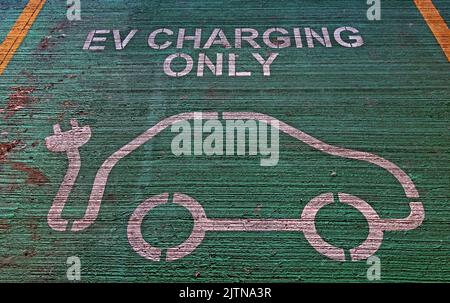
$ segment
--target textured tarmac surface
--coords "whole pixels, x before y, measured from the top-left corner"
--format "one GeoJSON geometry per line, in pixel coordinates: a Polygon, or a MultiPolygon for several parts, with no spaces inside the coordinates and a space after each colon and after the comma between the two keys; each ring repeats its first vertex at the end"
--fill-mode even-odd
{"type": "MultiPolygon", "coordinates": [[[[333,260],[316,251],[299,231],[207,232],[203,241],[191,254],[171,262],[163,260],[168,248],[182,243],[190,234],[194,224],[188,210],[173,203],[158,206],[143,219],[142,232],[147,243],[163,248],[161,261],[146,260],[131,248],[127,235],[128,221],[134,210],[149,197],[166,193],[185,193],[200,203],[209,219],[298,219],[309,201],[323,193],[348,193],[369,203],[381,218],[404,218],[410,214],[410,201],[398,180],[385,169],[370,163],[326,154],[280,132],[279,160],[276,166],[260,167],[261,156],[176,156],[170,151],[174,134],[168,128],[118,162],[109,175],[97,220],[80,232],[53,230],[48,223],[48,214],[68,168],[67,155],[47,150],[45,139],[53,134],[53,125],[60,124],[62,131],[71,129],[70,119],[76,119],[80,126],[90,126],[90,141],[80,148],[80,172],[61,215],[71,224],[84,216],[97,172],[108,157],[163,119],[183,112],[257,112],[269,115],[328,144],[374,154],[394,163],[406,173],[415,185],[425,211],[424,222],[410,231],[386,231],[381,246],[375,253],[381,263],[381,281],[450,281],[450,67],[448,58],[450,2],[442,0],[432,1],[447,26],[447,31],[432,14],[428,25],[416,4],[429,1],[382,1],[381,21],[368,21],[366,1],[174,1],[81,1],[81,21],[67,21],[65,1],[37,1],[25,21],[36,17],[29,30],[8,36],[29,1],[0,0],[0,38],[9,50],[2,49],[4,70],[0,75],[0,281],[67,281],[67,258],[74,255],[81,259],[81,281],[242,282],[318,282],[367,281],[367,261],[350,261],[349,250],[362,243],[369,234],[369,226],[362,214],[349,205],[334,203],[321,209],[316,218],[316,228],[324,240],[345,250],[346,262],[333,260]],[[186,53],[193,61],[192,70],[184,76],[172,77],[165,72],[164,63],[174,53],[186,53]],[[335,39],[335,30],[342,27],[356,28],[364,44],[346,48],[335,39]],[[218,53],[223,54],[223,75],[215,75],[205,66],[203,77],[198,75],[198,65],[201,52],[214,62],[218,53]],[[243,42],[241,48],[236,47],[235,28],[254,28],[258,33],[259,49],[243,42]],[[308,47],[306,27],[320,33],[323,26],[329,30],[331,48],[313,39],[314,47],[308,47]],[[186,41],[181,49],[176,47],[180,27],[192,36],[196,28],[202,29],[200,47],[195,49],[193,41],[186,41]],[[147,42],[149,34],[160,27],[170,29],[174,35],[159,34],[154,43],[173,42],[165,49],[152,49],[147,42]],[[215,28],[223,29],[231,48],[216,44],[206,49],[205,44],[215,28]],[[82,49],[92,30],[107,30],[111,32],[96,35],[108,39],[90,44],[106,47],[100,51],[82,49]],[[278,53],[270,68],[270,76],[265,75],[253,53],[265,57],[278,53]],[[120,30],[121,42],[133,28],[138,30],[122,50],[117,50],[112,30],[120,30]],[[289,34],[274,33],[266,44],[261,37],[268,28],[284,28],[289,34]],[[251,71],[250,77],[230,73],[230,54],[236,54],[235,72],[251,71]],[[24,39],[13,54],[14,39],[21,33],[24,39]],[[296,44],[294,28],[300,28],[302,47],[296,44]],[[276,36],[289,36],[290,46],[286,47],[276,36]]],[[[179,72],[186,66],[180,60],[171,67],[179,72]]]]}

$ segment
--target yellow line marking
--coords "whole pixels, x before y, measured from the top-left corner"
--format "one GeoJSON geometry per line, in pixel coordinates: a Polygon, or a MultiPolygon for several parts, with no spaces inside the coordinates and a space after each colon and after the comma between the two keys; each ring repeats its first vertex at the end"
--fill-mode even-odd
{"type": "Polygon", "coordinates": [[[33,24],[37,16],[41,10],[46,0],[29,0],[28,4],[25,7],[8,34],[4,40],[0,45],[0,75],[1,75],[14,55],[17,50],[33,24]]]}
{"type": "Polygon", "coordinates": [[[445,21],[442,17],[439,12],[434,5],[431,0],[414,0],[416,6],[421,13],[436,39],[440,45],[446,56],[450,63],[450,31],[445,21]]]}

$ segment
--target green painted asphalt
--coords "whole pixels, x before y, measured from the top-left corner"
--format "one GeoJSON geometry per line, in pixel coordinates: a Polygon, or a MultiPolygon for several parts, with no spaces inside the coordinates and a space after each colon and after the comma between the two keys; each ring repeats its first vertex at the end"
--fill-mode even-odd
{"type": "MultiPolygon", "coordinates": [[[[277,166],[260,167],[260,156],[174,156],[171,151],[172,134],[169,128],[119,162],[110,175],[98,219],[87,229],[79,233],[54,231],[47,225],[47,214],[67,170],[67,155],[48,151],[44,139],[53,133],[52,125],[59,123],[64,131],[70,128],[69,120],[75,118],[82,126],[91,126],[92,138],[81,149],[81,171],[62,215],[71,222],[84,215],[97,170],[110,155],[161,120],[175,114],[196,111],[253,111],[270,115],[329,144],[372,153],[393,162],[406,172],[416,185],[425,210],[425,220],[421,226],[411,231],[385,232],[383,243],[375,255],[381,259],[381,281],[450,281],[449,255],[450,189],[450,65],[413,1],[382,1],[382,21],[367,21],[365,1],[101,1],[82,1],[81,21],[67,22],[65,1],[47,1],[31,30],[0,79],[0,170],[0,281],[66,281],[67,257],[77,256],[81,259],[82,281],[195,282],[339,282],[348,281],[367,282],[367,261],[338,262],[319,255],[300,232],[208,232],[198,248],[188,256],[172,262],[147,260],[132,251],[127,238],[127,222],[134,209],[147,198],[163,193],[183,192],[200,202],[209,218],[297,219],[310,199],[327,192],[352,194],[367,201],[382,218],[403,218],[409,214],[409,201],[397,180],[385,170],[369,163],[324,154],[284,134],[280,134],[280,158],[277,166]],[[207,49],[192,49],[192,41],[180,51],[173,46],[163,50],[153,50],[147,44],[148,34],[158,28],[185,29],[191,34],[197,27],[204,30],[203,45],[213,28],[222,28],[233,45],[234,28],[252,27],[260,33],[271,27],[319,29],[326,26],[330,31],[343,26],[356,27],[364,40],[362,47],[345,48],[335,44],[330,49],[318,44],[313,48],[282,48],[271,67],[271,76],[263,76],[261,66],[251,55],[256,52],[265,56],[274,51],[258,40],[263,48],[224,49],[217,45],[207,49]],[[251,77],[229,77],[227,62],[222,76],[216,76],[206,69],[203,77],[196,77],[198,57],[201,52],[212,58],[218,53],[239,55],[237,69],[252,71],[251,77]],[[88,32],[98,29],[140,30],[124,50],[116,51],[110,33],[104,51],[94,52],[82,50],[88,32]],[[163,64],[167,56],[177,52],[189,54],[194,60],[194,71],[184,77],[174,78],[164,74],[163,64]]],[[[317,230],[328,242],[348,250],[360,244],[368,235],[368,225],[361,214],[349,206],[333,204],[320,211],[317,218],[317,230]]],[[[159,247],[167,248],[184,242],[194,224],[186,210],[173,204],[160,206],[145,217],[142,228],[145,240],[159,247]]],[[[0,6],[0,33],[4,37],[20,11],[10,0],[0,6]]],[[[447,22],[449,7],[445,1],[434,1],[447,22]]]]}

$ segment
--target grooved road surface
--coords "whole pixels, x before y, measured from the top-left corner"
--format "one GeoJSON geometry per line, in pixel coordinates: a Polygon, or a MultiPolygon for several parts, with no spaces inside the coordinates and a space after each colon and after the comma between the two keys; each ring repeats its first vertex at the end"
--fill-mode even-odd
{"type": "MultiPolygon", "coordinates": [[[[367,258],[375,255],[381,263],[381,281],[450,281],[450,106],[449,25],[450,7],[449,1],[381,1],[381,21],[368,21],[366,1],[172,1],[81,1],[81,21],[68,21],[66,1],[0,1],[0,195],[0,281],[67,281],[67,259],[73,255],[81,260],[81,281],[235,282],[367,281],[367,258]],[[269,124],[266,134],[274,144],[273,131],[279,131],[279,151],[267,154],[259,144],[256,155],[209,154],[194,144],[212,133],[212,129],[197,134],[199,118],[193,112],[209,113],[219,131],[214,133],[226,143],[226,121],[257,119],[269,124]],[[183,130],[192,129],[192,143],[183,142],[191,154],[175,155],[170,147],[179,133],[170,131],[172,123],[185,119],[183,130]],[[261,165],[264,159],[274,160],[267,166],[261,165]],[[168,118],[181,113],[190,113],[179,118],[168,118]]],[[[243,142],[251,144],[249,129],[243,142]]],[[[258,144],[262,141],[259,127],[258,144]]]]}

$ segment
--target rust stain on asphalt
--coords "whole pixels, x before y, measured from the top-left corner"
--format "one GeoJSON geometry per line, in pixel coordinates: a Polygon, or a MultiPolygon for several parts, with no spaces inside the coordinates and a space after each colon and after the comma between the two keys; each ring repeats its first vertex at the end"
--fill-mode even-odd
{"type": "Polygon", "coordinates": [[[10,228],[11,227],[7,219],[0,219],[0,232],[8,231],[10,228]]]}
{"type": "Polygon", "coordinates": [[[57,42],[66,37],[67,36],[63,33],[66,28],[70,26],[70,23],[67,21],[64,21],[60,22],[54,27],[50,30],[50,35],[45,36],[43,37],[38,45],[37,50],[42,51],[51,50],[57,43],[57,42]]]}
{"type": "Polygon", "coordinates": [[[15,140],[15,141],[4,143],[0,143],[0,161],[5,160],[7,157],[8,153],[18,145],[22,142],[19,140],[15,140]]]}
{"type": "Polygon", "coordinates": [[[8,96],[8,103],[6,109],[0,110],[0,112],[5,112],[4,120],[6,120],[15,114],[15,112],[23,108],[36,101],[37,100],[33,97],[29,95],[34,92],[36,88],[34,87],[10,87],[14,92],[8,96]]]}
{"type": "Polygon", "coordinates": [[[26,183],[30,185],[41,185],[45,184],[49,182],[48,178],[39,170],[35,168],[30,167],[23,163],[16,162],[12,163],[11,164],[12,169],[24,172],[28,175],[27,176],[26,183]]]}

